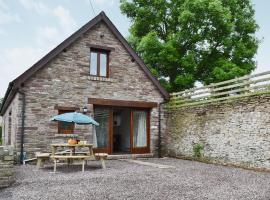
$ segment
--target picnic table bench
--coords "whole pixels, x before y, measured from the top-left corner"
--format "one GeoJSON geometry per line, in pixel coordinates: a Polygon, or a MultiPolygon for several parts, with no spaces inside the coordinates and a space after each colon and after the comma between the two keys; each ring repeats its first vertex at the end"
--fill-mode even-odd
{"type": "MultiPolygon", "coordinates": [[[[51,153],[43,153],[37,152],[36,155],[37,163],[37,167],[38,169],[45,166],[44,165],[45,161],[48,161],[50,158],[51,153]]],[[[70,154],[70,152],[65,151],[63,152],[58,152],[54,154],[56,155],[63,155],[70,154]]],[[[88,155],[88,152],[77,152],[74,154],[79,155],[88,155]]]]}
{"type": "Polygon", "coordinates": [[[38,153],[36,154],[37,162],[37,166],[38,168],[43,167],[46,160],[49,160],[50,156],[50,153],[38,153]]]}
{"type": "MultiPolygon", "coordinates": [[[[68,163],[73,162],[71,161],[76,160],[81,161],[82,167],[82,172],[84,172],[85,164],[88,159],[93,158],[93,156],[85,155],[52,155],[51,158],[52,159],[54,160],[54,173],[56,172],[57,162],[57,161],[62,160],[67,160],[68,163]]],[[[98,153],[94,155],[94,156],[96,160],[100,160],[103,169],[106,169],[105,160],[107,158],[108,154],[102,153],[98,153]]]]}
{"type": "Polygon", "coordinates": [[[56,171],[57,161],[60,160],[67,160],[69,162],[74,160],[78,160],[81,161],[82,167],[82,172],[84,172],[85,162],[85,160],[90,158],[93,156],[85,155],[52,155],[51,157],[54,161],[54,174],[56,171]]]}
{"type": "Polygon", "coordinates": [[[106,169],[105,160],[107,159],[108,155],[107,153],[95,153],[94,155],[96,160],[100,160],[102,165],[102,168],[105,169],[106,169]]]}

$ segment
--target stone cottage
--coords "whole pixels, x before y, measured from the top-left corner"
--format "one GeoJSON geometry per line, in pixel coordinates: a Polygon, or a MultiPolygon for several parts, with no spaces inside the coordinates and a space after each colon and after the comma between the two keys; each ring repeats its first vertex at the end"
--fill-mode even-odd
{"type": "Polygon", "coordinates": [[[65,142],[71,137],[77,137],[82,140],[86,140],[91,143],[95,138],[97,146],[96,152],[140,154],[145,153],[157,153],[159,148],[160,140],[165,124],[163,118],[162,105],[169,97],[168,93],[164,90],[156,79],[105,14],[103,11],[64,41],[12,82],[8,86],[1,109],[1,116],[3,116],[3,138],[4,145],[12,145],[22,160],[24,151],[27,158],[33,157],[35,152],[50,152],[50,144],[57,142],[65,142]],[[85,126],[50,121],[51,117],[62,113],[75,111],[82,112],[83,110],[101,124],[97,127],[85,126]]]}

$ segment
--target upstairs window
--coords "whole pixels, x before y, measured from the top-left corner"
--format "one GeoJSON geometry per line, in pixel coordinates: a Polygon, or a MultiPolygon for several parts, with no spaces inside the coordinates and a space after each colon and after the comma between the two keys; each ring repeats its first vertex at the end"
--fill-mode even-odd
{"type": "Polygon", "coordinates": [[[108,51],[101,50],[91,49],[90,58],[90,75],[95,76],[105,77],[109,77],[109,58],[108,60],[109,55],[108,51]]]}

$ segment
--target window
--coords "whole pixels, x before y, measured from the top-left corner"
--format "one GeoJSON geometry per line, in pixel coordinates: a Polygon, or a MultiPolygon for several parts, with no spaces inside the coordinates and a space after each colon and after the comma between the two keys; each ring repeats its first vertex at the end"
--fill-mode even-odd
{"type": "Polygon", "coordinates": [[[104,77],[109,77],[109,61],[108,56],[109,58],[109,52],[104,50],[95,50],[91,49],[90,58],[90,75],[104,77]]]}
{"type": "MultiPolygon", "coordinates": [[[[58,133],[61,134],[73,134],[74,132],[74,125],[75,127],[74,123],[62,122],[58,122],[58,133]]],[[[58,110],[59,114],[61,114],[70,112],[74,112],[74,110],[59,110],[59,112],[58,110]]]]}

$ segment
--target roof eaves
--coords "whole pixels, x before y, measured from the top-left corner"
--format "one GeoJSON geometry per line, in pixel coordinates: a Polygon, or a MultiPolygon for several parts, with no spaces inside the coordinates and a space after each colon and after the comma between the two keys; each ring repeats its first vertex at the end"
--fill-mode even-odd
{"type": "Polygon", "coordinates": [[[19,85],[25,81],[34,73],[44,66],[46,64],[53,58],[66,48],[81,36],[88,30],[91,28],[98,22],[103,18],[103,16],[102,12],[94,18],[66,39],[52,50],[37,62],[31,67],[13,81],[15,83],[13,84],[19,85]]]}
{"type": "Polygon", "coordinates": [[[14,83],[12,82],[10,82],[8,86],[8,88],[3,99],[0,110],[0,115],[3,116],[9,104],[8,103],[8,97],[9,99],[11,95],[10,95],[12,91],[14,83]]]}

